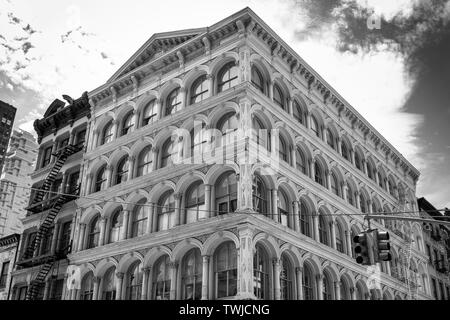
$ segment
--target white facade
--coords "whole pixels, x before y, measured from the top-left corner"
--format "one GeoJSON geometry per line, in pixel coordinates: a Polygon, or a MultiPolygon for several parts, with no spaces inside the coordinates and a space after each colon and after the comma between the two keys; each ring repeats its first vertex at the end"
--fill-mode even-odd
{"type": "Polygon", "coordinates": [[[21,234],[23,230],[21,219],[25,216],[26,212],[25,207],[27,206],[30,194],[31,182],[30,174],[33,170],[37,156],[38,145],[34,137],[28,132],[21,130],[14,130],[10,139],[9,147],[5,157],[5,161],[3,171],[0,177],[1,192],[0,193],[0,237],[16,233],[21,234]]]}

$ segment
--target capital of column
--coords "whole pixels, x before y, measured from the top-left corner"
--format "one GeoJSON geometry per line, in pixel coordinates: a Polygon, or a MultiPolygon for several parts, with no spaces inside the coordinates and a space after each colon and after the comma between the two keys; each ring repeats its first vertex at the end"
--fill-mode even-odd
{"type": "Polygon", "coordinates": [[[350,293],[354,293],[355,289],[354,287],[350,287],[350,293]]]}
{"type": "Polygon", "coordinates": [[[123,279],[124,275],[124,273],[122,272],[117,272],[116,274],[117,278],[122,279],[123,279]]]}
{"type": "Polygon", "coordinates": [[[273,259],[272,260],[272,264],[275,266],[280,264],[280,259],[276,258],[275,258],[273,259]]]}
{"type": "Polygon", "coordinates": [[[202,258],[204,263],[205,263],[209,262],[210,256],[208,255],[203,255],[202,258]]]}
{"type": "Polygon", "coordinates": [[[129,161],[131,162],[135,160],[136,158],[136,156],[134,155],[130,156],[129,157],[129,161]]]}
{"type": "Polygon", "coordinates": [[[296,272],[301,273],[303,273],[303,267],[297,267],[295,268],[296,272]]]}
{"type": "Polygon", "coordinates": [[[323,275],[321,274],[317,274],[316,277],[317,281],[321,281],[323,279],[323,275]]]}
{"type": "Polygon", "coordinates": [[[148,267],[144,267],[143,270],[144,273],[149,273],[150,272],[152,267],[150,266],[146,266],[148,267]]]}
{"type": "Polygon", "coordinates": [[[177,261],[173,261],[168,263],[169,267],[173,269],[178,267],[178,263],[177,261]]]}
{"type": "Polygon", "coordinates": [[[93,278],[93,282],[99,284],[101,280],[101,278],[99,277],[94,276],[93,278]]]}
{"type": "Polygon", "coordinates": [[[174,196],[175,199],[177,200],[181,199],[182,195],[182,193],[175,193],[174,196]]]}
{"type": "Polygon", "coordinates": [[[158,148],[154,146],[151,148],[151,150],[153,153],[158,151],[158,148]]]}
{"type": "Polygon", "coordinates": [[[113,168],[114,167],[110,164],[109,163],[106,167],[107,170],[112,170],[113,168]]]}

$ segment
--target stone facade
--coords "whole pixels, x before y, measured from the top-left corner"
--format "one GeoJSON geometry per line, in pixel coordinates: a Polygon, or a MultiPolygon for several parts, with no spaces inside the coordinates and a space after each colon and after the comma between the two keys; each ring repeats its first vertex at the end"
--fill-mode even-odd
{"type": "Polygon", "coordinates": [[[16,259],[18,246],[20,239],[20,234],[12,234],[5,237],[0,238],[0,300],[7,300],[10,298],[10,294],[11,274],[13,270],[16,259]]]}

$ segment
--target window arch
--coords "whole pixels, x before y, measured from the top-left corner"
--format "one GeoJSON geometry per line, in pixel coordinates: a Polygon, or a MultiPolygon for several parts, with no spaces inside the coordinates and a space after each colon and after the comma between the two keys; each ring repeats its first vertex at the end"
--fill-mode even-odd
{"type": "Polygon", "coordinates": [[[80,295],[80,299],[83,300],[93,300],[94,279],[94,276],[92,272],[88,272],[83,278],[81,282],[80,295]]]}
{"type": "Polygon", "coordinates": [[[314,282],[313,275],[314,275],[311,269],[308,264],[304,264],[303,277],[303,295],[305,300],[314,300],[314,282]]]}
{"type": "Polygon", "coordinates": [[[205,202],[205,186],[202,181],[198,181],[189,187],[186,193],[185,201],[186,201],[185,205],[186,211],[186,223],[194,222],[207,217],[205,202]]]}
{"type": "Polygon", "coordinates": [[[268,299],[269,287],[269,267],[268,263],[269,263],[268,257],[266,252],[262,246],[258,244],[256,244],[254,253],[253,257],[254,277],[254,295],[259,299],[268,299]]]}
{"type": "Polygon", "coordinates": [[[284,138],[280,135],[279,138],[279,143],[278,152],[280,159],[288,163],[289,163],[289,149],[287,144],[284,138]]]}
{"type": "Polygon", "coordinates": [[[326,132],[326,141],[329,146],[333,149],[335,149],[335,140],[334,135],[330,129],[327,129],[326,132]]]}
{"type": "Polygon", "coordinates": [[[235,296],[237,293],[237,250],[234,243],[230,241],[228,241],[221,244],[216,250],[214,254],[214,274],[216,287],[215,288],[215,296],[217,299],[226,297],[235,296]]]}
{"type": "Polygon", "coordinates": [[[157,260],[154,266],[153,277],[153,291],[152,296],[153,300],[169,300],[170,298],[171,277],[170,276],[170,261],[168,256],[164,255],[157,260]]]}
{"type": "Polygon", "coordinates": [[[190,100],[190,104],[194,104],[202,101],[208,97],[209,86],[209,82],[206,74],[204,74],[196,79],[192,85],[191,90],[190,100]]]}
{"type": "Polygon", "coordinates": [[[202,125],[200,129],[193,128],[190,132],[191,142],[191,157],[197,156],[202,157],[205,152],[206,154],[208,147],[208,135],[205,129],[205,123],[202,123],[202,125]]]}
{"type": "Polygon", "coordinates": [[[216,209],[218,212],[218,214],[225,214],[230,212],[234,212],[237,208],[237,178],[235,172],[231,171],[223,174],[217,181],[215,188],[215,197],[216,209]]]}
{"type": "Polygon", "coordinates": [[[133,211],[132,216],[132,228],[131,226],[132,237],[137,237],[146,234],[147,222],[148,217],[147,213],[145,209],[146,199],[144,198],[139,201],[136,205],[133,211]]]}
{"type": "Polygon", "coordinates": [[[363,158],[360,154],[359,152],[355,151],[355,165],[359,170],[364,172],[363,159],[363,158]]]}
{"type": "Polygon", "coordinates": [[[334,289],[330,277],[327,272],[324,272],[323,277],[323,293],[322,291],[323,296],[323,300],[332,300],[333,295],[332,294],[332,290],[334,289]]]}
{"type": "Polygon", "coordinates": [[[115,179],[115,184],[119,184],[123,182],[126,182],[128,178],[128,174],[129,166],[128,156],[124,156],[119,162],[117,167],[115,179]]]}
{"type": "Polygon", "coordinates": [[[238,84],[238,69],[234,61],[228,63],[224,66],[222,68],[219,72],[218,75],[218,92],[221,92],[233,87],[238,84]]]}
{"type": "Polygon", "coordinates": [[[356,206],[356,202],[354,196],[355,198],[355,194],[353,189],[349,183],[347,183],[347,199],[348,203],[352,205],[352,206],[356,206]]]}
{"type": "Polygon", "coordinates": [[[143,110],[142,115],[142,125],[140,126],[145,126],[153,123],[157,120],[158,114],[156,99],[154,99],[149,102],[146,105],[143,110]]]}
{"type": "Polygon", "coordinates": [[[300,124],[305,125],[305,114],[302,108],[298,102],[294,98],[293,105],[293,116],[300,124]]]}
{"type": "Polygon", "coordinates": [[[112,120],[105,125],[102,131],[101,141],[100,145],[103,145],[112,141],[114,133],[113,132],[113,125],[112,120]]]}
{"type": "Polygon", "coordinates": [[[127,278],[126,291],[126,300],[141,300],[142,287],[143,279],[142,265],[139,260],[130,267],[126,277],[127,278]]]}
{"type": "Polygon", "coordinates": [[[259,118],[255,116],[252,120],[252,128],[253,126],[252,135],[252,139],[259,145],[267,149],[268,150],[270,150],[270,146],[268,134],[268,131],[263,124],[259,118]]]}
{"type": "Polygon", "coordinates": [[[323,215],[323,213],[321,214],[319,214],[319,236],[320,242],[324,244],[329,246],[330,245],[329,240],[329,225],[323,215]]]}
{"type": "Polygon", "coordinates": [[[87,242],[87,249],[93,248],[98,246],[99,245],[100,227],[100,217],[101,216],[97,215],[90,222],[88,230],[89,230],[87,242]]]}
{"type": "Polygon", "coordinates": [[[286,106],[285,99],[283,91],[278,84],[274,84],[273,89],[273,101],[284,110],[286,109],[286,106]]]}
{"type": "Polygon", "coordinates": [[[226,114],[219,120],[217,127],[217,129],[221,131],[222,136],[219,140],[221,144],[222,145],[226,145],[234,139],[234,136],[239,126],[239,122],[238,120],[235,112],[230,112],[226,114]]]}
{"type": "Polygon", "coordinates": [[[168,191],[159,199],[158,204],[159,205],[158,209],[158,215],[157,219],[158,231],[166,230],[172,228],[175,223],[175,200],[174,193],[171,189],[170,191],[168,191]]]}
{"type": "Polygon", "coordinates": [[[307,159],[304,153],[301,149],[297,147],[296,150],[296,168],[306,175],[307,173],[307,163],[306,159],[307,159]]]}
{"type": "Polygon", "coordinates": [[[350,162],[351,162],[350,150],[348,146],[347,145],[344,140],[342,140],[341,145],[341,151],[343,158],[350,162]]]}
{"type": "Polygon", "coordinates": [[[336,222],[336,248],[339,252],[344,253],[345,253],[345,247],[344,242],[345,244],[345,235],[343,229],[341,225],[337,220],[336,222]]]}
{"type": "Polygon", "coordinates": [[[396,197],[395,193],[393,181],[392,183],[391,179],[388,179],[388,191],[391,196],[396,197]]]}
{"type": "Polygon", "coordinates": [[[364,192],[360,192],[360,196],[359,194],[360,200],[359,198],[360,209],[362,213],[366,213],[368,212],[367,201],[363,193],[364,192]]]}
{"type": "Polygon", "coordinates": [[[254,66],[252,66],[251,71],[251,83],[259,90],[263,93],[265,93],[264,78],[258,68],[254,66]]]}
{"type": "Polygon", "coordinates": [[[161,166],[159,167],[163,168],[170,165],[174,163],[174,160],[176,156],[177,152],[175,145],[171,138],[168,138],[163,145],[161,151],[161,166]]]}
{"type": "Polygon", "coordinates": [[[319,124],[315,116],[313,115],[311,115],[311,128],[313,132],[314,132],[316,136],[320,138],[320,129],[319,124]]]}
{"type": "Polygon", "coordinates": [[[116,292],[115,273],[115,267],[110,267],[105,273],[102,280],[102,296],[103,300],[115,300],[116,296],[116,292]]]}
{"type": "Polygon", "coordinates": [[[202,260],[199,248],[195,248],[190,250],[189,250],[183,258],[182,265],[181,281],[182,283],[182,299],[187,300],[197,300],[201,299],[202,293],[202,260]]]}
{"type": "Polygon", "coordinates": [[[95,183],[94,188],[95,192],[98,192],[107,188],[107,184],[106,165],[103,165],[98,171],[96,175],[95,183]]]}
{"type": "Polygon", "coordinates": [[[267,190],[264,182],[259,175],[254,175],[253,182],[253,208],[259,213],[263,214],[267,214],[268,213],[267,208],[267,190]]]}
{"type": "Polygon", "coordinates": [[[378,174],[378,179],[379,185],[382,189],[386,190],[386,185],[384,175],[380,172],[382,171],[378,171],[377,176],[378,174]]]}
{"type": "Polygon", "coordinates": [[[374,169],[373,165],[372,165],[371,161],[367,161],[367,173],[368,177],[372,180],[375,180],[374,169]]]}
{"type": "Polygon", "coordinates": [[[131,132],[134,125],[133,112],[134,111],[131,111],[126,114],[122,123],[121,132],[121,136],[123,136],[131,132]]]}
{"type": "Polygon", "coordinates": [[[121,207],[118,207],[111,216],[110,228],[109,237],[109,243],[113,243],[119,241],[121,236],[121,234],[123,227],[123,211],[121,207]]]}
{"type": "Polygon", "coordinates": [[[288,226],[289,208],[289,204],[288,199],[286,195],[283,190],[279,190],[278,193],[278,211],[280,223],[285,226],[288,226]]]}
{"type": "Polygon", "coordinates": [[[293,298],[293,269],[289,260],[285,254],[282,254],[280,261],[280,282],[281,296],[281,300],[292,300],[293,298]]]}
{"type": "Polygon", "coordinates": [[[141,151],[138,156],[137,169],[137,177],[145,175],[151,172],[153,168],[153,159],[152,146],[145,146],[141,151]]]}
{"type": "Polygon", "coordinates": [[[346,282],[342,279],[341,278],[340,285],[340,299],[343,300],[351,300],[351,298],[349,292],[349,288],[346,282]]]}
{"type": "Polygon", "coordinates": [[[318,161],[315,161],[314,168],[315,166],[315,182],[316,182],[325,187],[326,187],[325,183],[324,172],[321,165],[318,161]]]}
{"type": "Polygon", "coordinates": [[[337,178],[335,173],[333,172],[331,172],[331,185],[330,187],[332,191],[335,195],[340,196],[339,187],[338,178],[337,178]]]}
{"type": "Polygon", "coordinates": [[[308,208],[303,201],[301,201],[300,208],[300,225],[301,233],[309,237],[311,237],[311,214],[308,208]]]}
{"type": "Polygon", "coordinates": [[[166,103],[165,116],[168,116],[173,114],[180,110],[181,110],[182,100],[181,91],[179,86],[171,91],[166,100],[166,103]]]}

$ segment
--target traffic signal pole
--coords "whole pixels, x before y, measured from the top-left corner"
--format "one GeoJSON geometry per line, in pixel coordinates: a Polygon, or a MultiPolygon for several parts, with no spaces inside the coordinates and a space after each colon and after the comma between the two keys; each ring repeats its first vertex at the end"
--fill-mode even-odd
{"type": "Polygon", "coordinates": [[[368,220],[369,224],[369,230],[370,228],[370,219],[375,219],[394,220],[415,221],[420,222],[424,222],[442,225],[450,226],[450,222],[446,221],[441,221],[433,219],[414,218],[410,217],[405,217],[389,215],[378,215],[368,214],[363,217],[368,220]]]}

